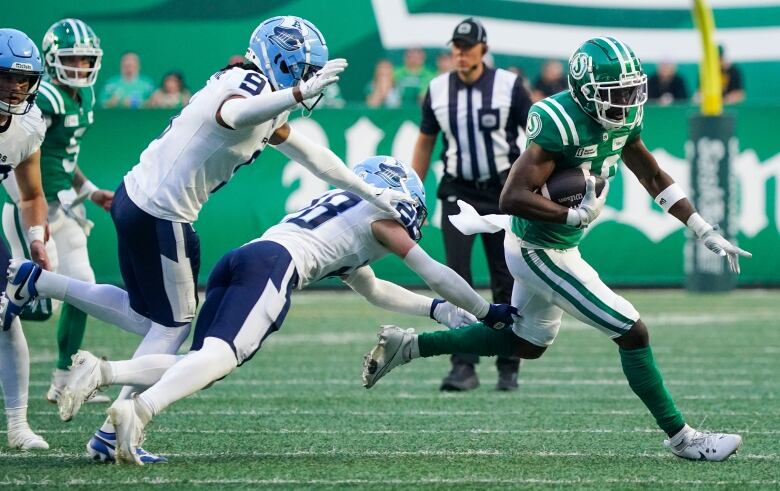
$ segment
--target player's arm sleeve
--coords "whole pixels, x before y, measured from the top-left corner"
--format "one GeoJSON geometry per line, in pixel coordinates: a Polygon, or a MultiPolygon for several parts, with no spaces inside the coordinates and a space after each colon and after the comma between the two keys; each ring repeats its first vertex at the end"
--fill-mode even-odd
{"type": "Polygon", "coordinates": [[[376,198],[376,189],[364,181],[349,169],[344,162],[329,149],[318,144],[308,139],[300,132],[290,128],[287,138],[274,147],[287,157],[299,163],[321,179],[338,188],[356,193],[361,197],[373,203],[376,198]]]}
{"type": "Polygon", "coordinates": [[[527,145],[533,142],[545,150],[551,153],[561,153],[568,142],[568,138],[567,129],[564,122],[555,114],[554,110],[542,100],[531,106],[528,116],[526,127],[527,145]]]}
{"type": "Polygon", "coordinates": [[[420,126],[420,131],[427,135],[436,135],[441,129],[432,107],[431,103],[430,86],[429,87],[424,98],[422,106],[422,114],[420,126]]]}
{"type": "Polygon", "coordinates": [[[510,106],[510,112],[511,124],[521,128],[525,131],[529,113],[532,103],[531,99],[524,82],[524,78],[518,75],[513,85],[510,106]]]}
{"type": "Polygon", "coordinates": [[[467,282],[450,268],[432,259],[417,243],[407,254],[404,259],[404,263],[421,277],[429,287],[444,299],[474,315],[478,318],[483,318],[488,312],[490,304],[469,286],[467,282]]]}
{"type": "Polygon", "coordinates": [[[426,316],[430,315],[433,299],[410,291],[394,283],[376,278],[372,268],[365,266],[358,269],[342,281],[372,304],[387,310],[413,315],[426,316]]]}
{"type": "Polygon", "coordinates": [[[237,129],[255,126],[272,119],[282,113],[294,107],[297,103],[294,97],[292,88],[279,91],[268,91],[256,96],[230,99],[223,103],[220,112],[223,121],[231,127],[237,129]]]}

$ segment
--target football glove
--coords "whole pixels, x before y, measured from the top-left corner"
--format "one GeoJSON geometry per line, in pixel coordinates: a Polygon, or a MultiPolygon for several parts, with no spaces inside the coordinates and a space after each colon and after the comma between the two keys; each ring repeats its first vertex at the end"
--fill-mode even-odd
{"type": "Polygon", "coordinates": [[[445,325],[451,329],[455,329],[476,323],[478,322],[475,316],[451,303],[441,299],[434,299],[431,306],[430,317],[440,323],[445,325]]]}
{"type": "Polygon", "coordinates": [[[383,211],[390,213],[396,218],[400,218],[401,214],[397,208],[397,204],[402,203],[408,203],[414,205],[416,201],[411,196],[403,192],[387,188],[382,188],[374,187],[374,197],[372,200],[372,204],[383,211]]]}
{"type": "Polygon", "coordinates": [[[597,218],[603,210],[605,204],[609,186],[609,181],[606,182],[600,196],[596,196],[596,179],[592,176],[587,178],[585,194],[580,205],[574,208],[570,208],[568,214],[566,221],[567,224],[579,228],[585,228],[597,218]]]}
{"type": "Polygon", "coordinates": [[[518,314],[517,310],[514,306],[507,304],[490,304],[490,305],[487,315],[479,320],[484,324],[492,329],[499,330],[512,326],[514,319],[518,314]]]}
{"type": "Polygon", "coordinates": [[[740,273],[739,256],[750,258],[752,254],[732,244],[713,228],[704,234],[699,238],[709,250],[722,257],[726,257],[731,271],[735,273],[740,273]]]}
{"type": "Polygon", "coordinates": [[[337,58],[329,61],[309,79],[301,82],[298,86],[304,100],[312,98],[321,94],[327,86],[337,82],[339,79],[339,74],[345,70],[348,65],[347,61],[342,58],[337,58]]]}

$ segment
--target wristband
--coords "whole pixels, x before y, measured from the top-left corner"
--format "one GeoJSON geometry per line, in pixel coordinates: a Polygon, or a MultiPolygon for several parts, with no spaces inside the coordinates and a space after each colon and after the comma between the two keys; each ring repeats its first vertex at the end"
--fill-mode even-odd
{"type": "Polygon", "coordinates": [[[436,320],[434,316],[434,313],[437,306],[445,302],[445,300],[441,299],[433,299],[430,309],[429,316],[431,319],[436,320]]]}
{"type": "Polygon", "coordinates": [[[30,226],[27,232],[28,243],[32,244],[31,243],[37,240],[44,243],[45,235],[45,231],[43,226],[40,225],[30,226]]]}
{"type": "Polygon", "coordinates": [[[569,208],[567,214],[566,220],[566,224],[572,226],[576,227],[580,227],[582,223],[581,217],[577,211],[573,208],[569,208]]]}
{"type": "Polygon", "coordinates": [[[666,212],[669,212],[669,209],[680,200],[687,198],[685,193],[677,183],[673,183],[657,195],[654,201],[666,212]]]}
{"type": "Polygon", "coordinates": [[[94,183],[87,179],[82,185],[80,189],[80,194],[86,194],[90,200],[93,193],[99,190],[99,189],[94,183]]]}
{"type": "Polygon", "coordinates": [[[696,234],[697,237],[700,238],[707,233],[714,229],[712,225],[711,225],[698,214],[699,213],[694,212],[689,218],[686,223],[687,227],[696,234]]]}

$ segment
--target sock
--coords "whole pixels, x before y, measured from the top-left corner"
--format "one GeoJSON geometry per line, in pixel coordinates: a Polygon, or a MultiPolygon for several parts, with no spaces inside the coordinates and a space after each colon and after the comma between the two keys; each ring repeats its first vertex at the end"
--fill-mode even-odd
{"type": "Polygon", "coordinates": [[[168,370],[158,382],[138,396],[138,402],[144,405],[150,412],[152,416],[156,416],[167,407],[174,402],[184,398],[200,390],[231,373],[237,366],[237,361],[234,353],[230,346],[223,340],[211,337],[206,337],[200,350],[190,352],[168,370]]]}
{"type": "Polygon", "coordinates": [[[71,363],[71,356],[76,353],[82,344],[85,330],[87,317],[85,313],[66,303],[63,304],[58,325],[57,337],[59,354],[57,368],[63,370],[67,370],[71,363]]]}
{"type": "Polygon", "coordinates": [[[651,348],[649,347],[630,350],[619,349],[623,371],[633,392],[639,397],[654,417],[659,427],[671,437],[677,434],[685,425],[684,418],[676,406],[672,397],[664,385],[662,376],[656,365],[651,348]]]}
{"type": "MultiPolygon", "coordinates": [[[[190,330],[190,325],[175,327],[168,327],[151,321],[151,326],[136,350],[133,356],[135,358],[150,354],[167,354],[171,355],[176,353],[181,345],[186,339],[190,330]]],[[[117,399],[126,399],[130,398],[131,394],[139,391],[139,387],[128,385],[121,389],[117,399]]],[[[100,430],[109,433],[116,432],[107,417],[100,430]]]]}
{"type": "Polygon", "coordinates": [[[29,428],[29,425],[27,419],[27,405],[22,407],[8,408],[5,409],[7,421],[7,433],[16,430],[21,430],[29,428]]]}
{"type": "Polygon", "coordinates": [[[70,278],[51,272],[43,271],[36,282],[36,288],[41,296],[62,300],[91,316],[98,319],[115,325],[124,330],[140,335],[146,335],[151,325],[151,320],[137,313],[130,307],[129,298],[127,292],[112,285],[96,284],[70,278]]]}
{"type": "Polygon", "coordinates": [[[29,376],[29,351],[19,318],[15,318],[8,331],[0,331],[0,385],[4,394],[6,408],[25,408],[25,413],[28,402],[29,376]]]}
{"type": "Polygon", "coordinates": [[[517,337],[511,329],[495,330],[480,323],[452,330],[442,330],[418,334],[419,353],[421,357],[428,357],[445,354],[468,353],[483,356],[513,356],[515,353],[514,344],[517,337]]]}
{"type": "Polygon", "coordinates": [[[105,385],[113,385],[117,384],[126,385],[130,385],[138,387],[148,387],[156,383],[170,367],[183,357],[179,355],[163,354],[152,354],[145,355],[128,360],[106,362],[101,368],[101,376],[102,380],[105,385]]]}

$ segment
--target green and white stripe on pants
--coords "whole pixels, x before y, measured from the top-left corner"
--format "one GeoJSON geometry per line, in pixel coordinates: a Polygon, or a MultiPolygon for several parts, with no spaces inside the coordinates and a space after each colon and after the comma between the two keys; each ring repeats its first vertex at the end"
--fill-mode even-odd
{"type": "Polygon", "coordinates": [[[514,325],[514,332],[520,337],[540,346],[549,346],[554,340],[559,330],[563,311],[583,322],[596,328],[611,338],[619,337],[628,331],[640,317],[633,305],[602,282],[597,273],[581,256],[577,248],[560,250],[522,247],[519,239],[514,236],[505,241],[507,263],[515,281],[512,304],[518,308],[522,319],[514,325]]]}

